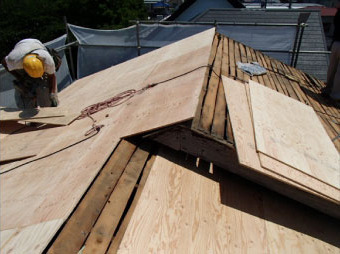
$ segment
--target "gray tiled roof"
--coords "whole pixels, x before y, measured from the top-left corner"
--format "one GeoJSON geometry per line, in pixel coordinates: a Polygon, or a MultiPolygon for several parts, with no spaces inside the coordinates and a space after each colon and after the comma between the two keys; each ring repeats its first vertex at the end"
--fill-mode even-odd
{"type": "MultiPolygon", "coordinates": [[[[319,11],[311,10],[260,10],[238,9],[210,9],[193,20],[195,22],[236,22],[255,23],[253,22],[262,23],[297,23],[298,18],[300,13],[305,12],[310,12],[311,14],[307,21],[308,26],[305,29],[301,46],[302,51],[326,51],[326,44],[324,36],[322,23],[319,11]]],[[[304,53],[299,55],[297,64],[297,68],[318,78],[325,81],[327,76],[328,60],[328,55],[324,54],[309,54],[304,53]]]]}

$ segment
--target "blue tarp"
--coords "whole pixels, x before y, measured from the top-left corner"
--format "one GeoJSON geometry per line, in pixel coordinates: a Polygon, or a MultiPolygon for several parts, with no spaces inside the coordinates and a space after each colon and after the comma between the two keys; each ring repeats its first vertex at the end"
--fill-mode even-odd
{"type": "Polygon", "coordinates": [[[170,7],[170,5],[161,1],[159,2],[158,2],[152,5],[154,8],[166,8],[170,7]]]}

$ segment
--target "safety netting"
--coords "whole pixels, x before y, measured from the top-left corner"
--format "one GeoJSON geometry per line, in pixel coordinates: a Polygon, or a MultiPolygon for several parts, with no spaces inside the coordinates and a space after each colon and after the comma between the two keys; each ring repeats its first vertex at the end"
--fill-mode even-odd
{"type": "Polygon", "coordinates": [[[154,24],[148,25],[140,24],[137,29],[136,25],[127,28],[116,30],[98,30],[85,28],[69,24],[70,29],[79,42],[78,49],[77,74],[78,79],[112,66],[123,62],[138,56],[138,52],[144,54],[156,49],[180,40],[208,29],[212,27],[207,25],[168,25],[154,24]]]}
{"type": "MultiPolygon", "coordinates": [[[[138,53],[143,54],[198,33],[213,27],[213,25],[202,25],[196,24],[192,25],[170,24],[172,25],[156,24],[140,24],[117,30],[98,30],[81,27],[69,24],[68,26],[78,41],[79,44],[78,49],[77,74],[79,79],[83,77],[128,60],[138,56],[138,53]]],[[[293,50],[293,45],[296,28],[293,26],[282,27],[266,26],[257,27],[257,26],[218,25],[216,31],[255,49],[262,50],[267,50],[266,54],[275,58],[288,64],[290,60],[289,50],[293,50]],[[274,52],[276,51],[286,51],[288,52],[274,52]]]]}
{"type": "Polygon", "coordinates": [[[257,50],[259,50],[268,55],[274,58],[287,64],[291,63],[290,62],[291,56],[288,52],[289,50],[293,50],[296,28],[295,26],[254,26],[222,25],[217,25],[217,31],[222,34],[234,40],[242,43],[257,50]],[[280,51],[287,51],[285,52],[278,52],[280,51]]]}
{"type": "MultiPolygon", "coordinates": [[[[16,104],[14,98],[14,88],[13,84],[14,76],[7,72],[1,64],[0,66],[0,106],[7,107],[11,107],[15,108],[16,104]]],[[[66,59],[65,50],[57,51],[62,58],[62,63],[56,75],[57,81],[58,91],[60,91],[72,83],[72,79],[69,70],[68,64],[66,59]]],[[[62,36],[44,44],[47,47],[56,49],[65,45],[66,39],[66,34],[62,36]]]]}
{"type": "MultiPolygon", "coordinates": [[[[175,24],[167,25],[166,24],[144,24],[134,25],[127,28],[115,30],[103,30],[91,29],[68,24],[70,30],[78,41],[77,72],[77,78],[81,78],[131,59],[190,36],[204,31],[213,27],[213,25],[191,24],[175,24]]],[[[262,51],[266,54],[285,63],[289,64],[291,55],[287,52],[293,49],[296,27],[292,26],[256,26],[234,25],[226,25],[218,24],[216,28],[219,33],[253,48],[262,51]],[[277,51],[288,51],[286,52],[275,52],[277,51]]],[[[15,107],[14,92],[12,82],[13,76],[0,68],[0,106],[15,107]]],[[[73,82],[72,81],[65,55],[65,50],[61,50],[60,53],[63,60],[62,65],[57,73],[58,88],[59,92],[73,82]]],[[[65,45],[66,34],[44,45],[53,48],[57,48],[65,45]]]]}

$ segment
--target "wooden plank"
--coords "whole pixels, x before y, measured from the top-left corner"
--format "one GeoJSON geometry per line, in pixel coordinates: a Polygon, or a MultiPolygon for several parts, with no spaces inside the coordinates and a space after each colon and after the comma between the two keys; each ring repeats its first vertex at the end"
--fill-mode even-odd
{"type": "Polygon", "coordinates": [[[281,74],[280,73],[279,69],[277,67],[274,59],[270,59],[270,63],[272,67],[272,71],[273,71],[276,77],[278,84],[276,85],[281,87],[281,91],[279,91],[285,95],[289,96],[289,94],[286,87],[285,87],[283,79],[281,74]]]}
{"type": "Polygon", "coordinates": [[[273,73],[268,69],[268,65],[265,59],[265,56],[261,53],[263,52],[256,51],[258,55],[259,59],[260,58],[263,65],[267,70],[267,73],[263,76],[268,78],[269,83],[267,82],[266,86],[267,86],[273,89],[273,90],[277,90],[277,89],[272,76],[273,76],[273,73]]]}
{"type": "Polygon", "coordinates": [[[230,76],[233,78],[237,77],[236,76],[236,68],[235,53],[235,44],[234,40],[233,40],[229,38],[229,48],[228,46],[229,54],[230,70],[230,76]]]}
{"type": "MultiPolygon", "coordinates": [[[[304,202],[304,203],[320,209],[319,202],[319,198],[325,199],[325,196],[320,194],[293,181],[289,177],[289,175],[285,175],[279,172],[275,172],[262,167],[256,149],[254,131],[250,112],[247,99],[246,90],[242,84],[233,80],[227,78],[223,76],[223,84],[227,92],[226,96],[229,113],[231,120],[237,152],[237,156],[240,164],[250,168],[254,171],[254,177],[251,172],[244,172],[249,178],[266,185],[269,188],[274,188],[278,187],[278,183],[273,184],[275,181],[269,179],[267,180],[255,176],[256,173],[279,181],[285,183],[284,194],[288,195],[292,198],[298,198],[300,202],[304,202]],[[307,192],[318,197],[318,198],[316,199],[307,199],[310,201],[306,201],[307,197],[300,196],[296,188],[307,192]],[[289,192],[289,186],[295,187],[289,192]]],[[[326,209],[332,214],[332,209],[326,209]]],[[[235,172],[239,172],[240,169],[235,169],[235,172]]],[[[279,191],[282,193],[283,189],[279,191]]]]}
{"type": "Polygon", "coordinates": [[[68,114],[68,112],[63,109],[58,108],[54,107],[49,107],[28,109],[6,108],[1,107],[0,110],[0,121],[11,121],[16,120],[35,119],[40,118],[57,117],[64,116],[68,114]]]}
{"type": "Polygon", "coordinates": [[[328,100],[325,98],[321,96],[321,92],[319,87],[321,87],[320,81],[313,77],[309,75],[307,75],[303,73],[304,77],[307,79],[312,81],[312,85],[309,88],[314,94],[315,99],[319,102],[321,106],[325,111],[328,115],[334,116],[339,118],[339,116],[340,110],[335,107],[337,107],[335,102],[332,100],[328,100]]]}
{"type": "Polygon", "coordinates": [[[223,52],[222,63],[222,67],[221,74],[225,76],[229,76],[230,70],[229,53],[229,39],[226,37],[222,37],[223,39],[223,52]]]}
{"type": "Polygon", "coordinates": [[[213,122],[211,132],[212,135],[218,137],[216,138],[224,139],[225,133],[226,111],[226,103],[223,85],[221,79],[218,86],[218,91],[217,95],[216,104],[213,122]]]}
{"type": "Polygon", "coordinates": [[[199,98],[198,103],[198,105],[196,109],[195,116],[192,122],[192,128],[197,129],[199,128],[200,119],[201,117],[203,104],[205,96],[207,91],[207,87],[209,82],[210,77],[209,74],[217,52],[218,38],[217,34],[215,34],[210,53],[208,61],[208,66],[209,64],[210,68],[206,70],[202,88],[199,98]]]}
{"type": "Polygon", "coordinates": [[[339,155],[333,144],[318,119],[313,109],[288,97],[260,85],[250,80],[250,92],[256,143],[256,149],[261,152],[284,163],[289,165],[336,188],[340,189],[339,155]]]}
{"type": "Polygon", "coordinates": [[[116,254],[120,244],[123,238],[126,231],[128,225],[135,210],[137,204],[139,200],[152,167],[156,157],[155,155],[152,155],[150,159],[148,160],[147,164],[143,170],[142,175],[142,177],[139,183],[137,191],[132,203],[116,235],[112,241],[110,246],[107,252],[107,254],[116,254]]]}
{"type": "Polygon", "coordinates": [[[169,253],[175,250],[185,253],[206,253],[210,251],[214,253],[222,253],[227,250],[234,251],[242,249],[252,252],[261,246],[265,246],[265,233],[260,231],[264,226],[264,222],[260,219],[247,214],[238,214],[237,210],[222,204],[219,183],[205,172],[198,171],[193,164],[185,163],[184,165],[174,156],[164,158],[165,155],[161,153],[156,159],[148,180],[146,184],[121,244],[117,253],[141,253],[160,252],[169,253]],[[242,222],[250,219],[254,218],[250,224],[242,222]],[[242,241],[252,243],[248,245],[242,245],[242,241]]]}
{"type": "MultiPolygon", "coordinates": [[[[31,157],[37,155],[45,145],[47,145],[55,138],[46,134],[48,132],[45,130],[38,131],[40,135],[37,135],[37,131],[34,131],[34,128],[28,128],[31,132],[24,132],[11,135],[8,136],[1,141],[0,152],[0,161],[3,162],[27,157],[31,157]]],[[[2,167],[1,171],[4,171],[2,167]]]]}
{"type": "MultiPolygon", "coordinates": [[[[249,62],[257,61],[256,60],[254,56],[254,50],[253,52],[252,48],[248,47],[246,47],[247,57],[249,58],[249,62]]],[[[259,82],[259,76],[253,76],[251,79],[257,82],[259,82]]]]}
{"type": "MultiPolygon", "coordinates": [[[[308,104],[312,106],[313,108],[320,116],[319,118],[321,122],[326,130],[330,138],[333,139],[337,134],[337,133],[329,124],[329,123],[322,118],[322,114],[327,114],[324,109],[319,103],[316,99],[314,95],[309,92],[309,83],[307,88],[304,84],[307,84],[306,77],[305,77],[297,70],[291,67],[288,67],[291,72],[293,76],[298,77],[299,80],[304,94],[308,100],[308,104]]],[[[340,152],[340,148],[336,148],[339,150],[340,152]]]]}
{"type": "Polygon", "coordinates": [[[26,120],[26,122],[38,123],[51,125],[62,126],[68,125],[77,119],[76,118],[81,114],[79,113],[71,113],[66,116],[49,118],[45,118],[32,120],[26,120]]]}
{"type": "Polygon", "coordinates": [[[326,252],[337,253],[339,245],[336,234],[339,223],[308,208],[274,193],[253,184],[238,177],[216,168],[213,174],[198,170],[194,164],[187,161],[178,155],[170,152],[161,151],[152,168],[149,177],[123,239],[118,250],[118,254],[131,253],[170,253],[174,251],[183,253],[244,253],[280,253],[281,248],[287,251],[315,253],[326,252]],[[277,237],[284,233],[285,239],[277,237]],[[271,207],[271,201],[275,201],[275,206],[271,207]],[[299,219],[295,219],[295,212],[299,219]],[[270,231],[266,231],[268,226],[270,231]]]}
{"type": "Polygon", "coordinates": [[[206,132],[210,132],[213,120],[215,108],[217,92],[218,90],[218,86],[220,79],[221,68],[222,60],[222,56],[223,44],[221,40],[219,40],[216,56],[213,67],[213,71],[211,72],[211,76],[209,80],[209,82],[202,109],[202,114],[200,120],[199,128],[206,132]]]}
{"type": "Polygon", "coordinates": [[[227,117],[226,132],[226,134],[227,138],[226,136],[227,141],[234,144],[235,143],[233,134],[231,122],[230,117],[229,111],[228,110],[227,117]]]}
{"type": "Polygon", "coordinates": [[[339,250],[338,229],[340,225],[339,221],[319,213],[302,205],[297,204],[281,196],[268,192],[264,192],[261,200],[263,203],[265,217],[264,217],[266,226],[267,234],[271,239],[268,243],[268,247],[269,253],[337,253],[339,250]]]}
{"type": "MultiPolygon", "coordinates": [[[[311,105],[310,104],[308,100],[308,99],[302,91],[298,83],[298,82],[295,81],[288,78],[288,80],[292,88],[295,92],[297,96],[299,101],[307,105],[311,105]]],[[[287,65],[283,64],[282,64],[284,71],[286,74],[291,75],[291,74],[290,70],[289,70],[287,65]]]]}
{"type": "MultiPolygon", "coordinates": [[[[17,163],[6,169],[11,170],[1,175],[0,191],[1,195],[1,230],[14,229],[32,225],[57,219],[66,220],[109,157],[122,136],[145,132],[190,119],[194,116],[207,67],[208,60],[215,29],[211,29],[172,44],[86,77],[75,82],[60,93],[59,97],[65,107],[71,108],[77,112],[89,105],[103,101],[129,89],[139,90],[146,86],[152,78],[150,75],[154,69],[168,61],[178,58],[191,52],[206,56],[198,59],[202,60],[195,68],[206,65],[181,77],[172,76],[171,74],[179,75],[177,70],[184,67],[180,65],[163,71],[173,80],[150,89],[141,94],[136,95],[128,101],[116,107],[106,109],[93,115],[97,124],[104,125],[100,132],[91,136],[83,136],[92,127],[92,121],[88,118],[73,122],[71,125],[45,130],[47,137],[53,137],[52,141],[44,144],[37,155],[38,160],[24,165],[17,163]]],[[[49,242],[31,237],[32,245],[39,243],[39,247],[35,249],[33,253],[41,253],[46,247],[49,242]]],[[[45,233],[50,234],[56,233],[57,229],[47,227],[45,233]]],[[[42,131],[37,131],[37,137],[34,142],[39,142],[38,134],[42,131]]],[[[189,60],[195,62],[196,56],[189,60]]]]}
{"type": "Polygon", "coordinates": [[[226,92],[225,94],[231,121],[233,134],[237,151],[238,161],[239,159],[240,164],[248,166],[257,169],[261,168],[258,156],[255,149],[255,141],[253,135],[253,131],[252,126],[247,99],[246,92],[244,85],[239,82],[229,79],[223,76],[223,84],[226,92]]]}
{"type": "Polygon", "coordinates": [[[48,254],[67,253],[77,253],[81,248],[93,226],[116,184],[121,176],[127,164],[136,148],[136,146],[129,142],[123,140],[119,145],[90,188],[70,218],[65,225],[60,233],[47,252],[48,254]]]}
{"type": "MultiPolygon", "coordinates": [[[[213,122],[211,130],[211,134],[216,137],[222,139],[224,139],[225,126],[226,114],[226,104],[223,85],[221,79],[219,79],[218,89],[214,114],[213,122]]],[[[225,50],[224,48],[225,44],[224,41],[221,41],[222,47],[222,53],[221,70],[219,74],[221,75],[223,67],[222,66],[224,61],[224,57],[228,57],[224,54],[225,50]]]]}
{"type": "Polygon", "coordinates": [[[241,62],[241,58],[240,53],[239,43],[235,41],[234,56],[235,54],[235,62],[236,74],[238,79],[243,81],[245,80],[244,78],[244,74],[237,66],[237,62],[241,62]]]}
{"type": "MultiPolygon", "coordinates": [[[[267,70],[267,73],[262,75],[261,76],[262,79],[260,81],[262,82],[258,82],[268,87],[273,89],[272,85],[271,84],[267,74],[268,72],[267,70]]],[[[259,51],[254,51],[256,57],[256,61],[262,66],[265,67],[265,64],[264,64],[260,55],[259,51]]]]}
{"type": "Polygon", "coordinates": [[[279,61],[275,60],[272,60],[272,64],[278,73],[278,75],[280,79],[281,85],[284,89],[287,95],[297,100],[298,100],[298,98],[295,92],[291,87],[290,84],[285,76],[285,72],[283,70],[282,66],[281,66],[279,61]]]}
{"type": "Polygon", "coordinates": [[[108,248],[114,233],[124,211],[127,203],[142,171],[149,154],[149,147],[138,147],[136,151],[131,158],[116,186],[111,194],[109,199],[89,235],[85,243],[85,247],[83,250],[83,254],[101,253],[105,253],[108,248]]]}
{"type": "MultiPolygon", "coordinates": [[[[252,60],[247,57],[249,57],[246,52],[245,46],[241,43],[239,43],[239,47],[241,56],[241,62],[244,63],[250,63],[251,61],[252,60]]],[[[246,74],[248,73],[243,72],[244,77],[244,81],[248,82],[249,78],[250,80],[250,75],[246,74]]]]}
{"type": "Polygon", "coordinates": [[[267,67],[266,67],[270,74],[269,74],[273,82],[272,83],[276,88],[277,89],[274,89],[283,94],[285,94],[280,84],[277,76],[274,69],[273,68],[271,63],[271,59],[268,56],[264,55],[263,56],[265,61],[267,65],[267,67]]]}
{"type": "Polygon", "coordinates": [[[309,190],[314,191],[340,204],[340,193],[338,189],[328,185],[317,179],[310,177],[303,172],[301,172],[292,167],[278,161],[262,153],[259,153],[260,162],[262,167],[267,169],[277,174],[290,179],[296,183],[301,185],[309,189],[309,190]]]}
{"type": "Polygon", "coordinates": [[[62,219],[57,219],[51,221],[39,223],[25,227],[12,229],[2,230],[0,235],[1,239],[1,254],[6,254],[34,253],[36,249],[41,249],[42,245],[44,245],[44,242],[49,242],[53,238],[54,234],[53,230],[49,230],[52,228],[56,231],[62,223],[62,219]],[[33,236],[37,241],[32,241],[33,236]]]}

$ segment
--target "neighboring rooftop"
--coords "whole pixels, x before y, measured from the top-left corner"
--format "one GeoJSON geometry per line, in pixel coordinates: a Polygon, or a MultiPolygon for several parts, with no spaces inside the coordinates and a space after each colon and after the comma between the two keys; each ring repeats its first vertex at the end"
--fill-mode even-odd
{"type": "MultiPolygon", "coordinates": [[[[300,13],[306,13],[310,12],[311,14],[307,21],[308,26],[305,28],[300,51],[325,51],[327,50],[323,28],[319,11],[307,10],[266,10],[262,9],[258,10],[240,9],[211,9],[191,20],[194,22],[215,22],[213,21],[222,22],[255,23],[282,23],[297,24],[300,13]]],[[[324,54],[300,53],[296,67],[309,74],[313,75],[319,79],[325,81],[327,77],[328,55],[324,54]]]]}
{"type": "MultiPolygon", "coordinates": [[[[266,6],[267,9],[289,9],[289,3],[268,3],[266,6]]],[[[294,9],[299,9],[304,8],[308,6],[322,7],[323,6],[319,4],[307,3],[292,3],[291,8],[294,9]]],[[[243,3],[247,9],[261,9],[261,3],[243,3]]]]}
{"type": "Polygon", "coordinates": [[[171,21],[191,21],[197,16],[211,8],[244,8],[244,6],[237,0],[208,0],[210,1],[202,0],[187,0],[166,20],[171,21]]]}

